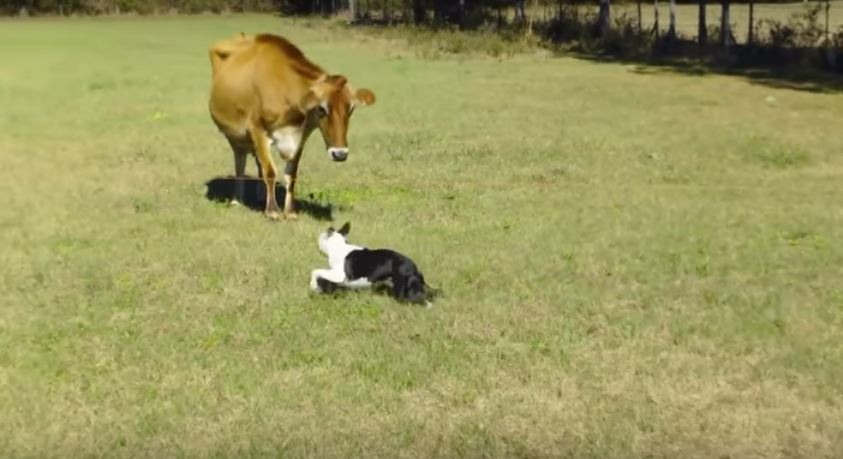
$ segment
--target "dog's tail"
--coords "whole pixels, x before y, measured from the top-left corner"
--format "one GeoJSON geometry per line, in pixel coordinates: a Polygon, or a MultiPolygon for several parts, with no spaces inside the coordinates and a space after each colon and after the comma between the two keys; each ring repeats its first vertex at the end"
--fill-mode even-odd
{"type": "Polygon", "coordinates": [[[412,274],[395,280],[394,291],[396,297],[402,300],[418,304],[423,304],[428,303],[440,294],[440,290],[433,288],[427,284],[423,276],[419,273],[412,274]]]}

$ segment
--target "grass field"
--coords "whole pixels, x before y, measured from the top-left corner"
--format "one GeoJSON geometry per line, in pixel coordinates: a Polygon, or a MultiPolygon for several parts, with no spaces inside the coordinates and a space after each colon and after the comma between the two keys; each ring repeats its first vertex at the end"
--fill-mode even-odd
{"type": "Polygon", "coordinates": [[[606,63],[534,56],[423,60],[395,43],[259,16],[5,21],[0,24],[0,166],[0,245],[0,457],[599,457],[814,458],[843,456],[843,138],[843,94],[778,89],[735,77],[681,75],[606,63]],[[432,309],[409,307],[366,292],[335,298],[314,298],[307,290],[309,271],[325,263],[316,246],[316,235],[330,223],[303,214],[298,222],[269,223],[259,212],[206,200],[204,182],[233,172],[231,153],[207,116],[208,44],[242,30],[283,32],[321,64],[376,92],[378,103],[354,114],[349,162],[330,163],[318,138],[310,143],[301,166],[300,195],[335,207],[334,222],[352,221],[352,242],[393,247],[412,255],[444,295],[432,309]]]}

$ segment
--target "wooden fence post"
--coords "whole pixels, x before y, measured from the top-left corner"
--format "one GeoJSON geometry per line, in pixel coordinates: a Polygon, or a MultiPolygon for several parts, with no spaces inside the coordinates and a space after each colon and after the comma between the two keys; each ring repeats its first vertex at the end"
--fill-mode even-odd
{"type": "Polygon", "coordinates": [[[658,0],[654,0],[654,23],[653,32],[656,40],[660,39],[659,38],[659,17],[658,4],[658,0]]]}
{"type": "Polygon", "coordinates": [[[830,1],[826,0],[825,17],[825,33],[826,43],[830,43],[829,27],[830,5],[830,1]]]}
{"type": "Polygon", "coordinates": [[[748,39],[748,43],[750,47],[754,45],[754,0],[749,0],[749,16],[748,39]]]}
{"type": "Polygon", "coordinates": [[[642,33],[642,15],[641,0],[636,0],[637,6],[637,27],[639,35],[642,33]]]}

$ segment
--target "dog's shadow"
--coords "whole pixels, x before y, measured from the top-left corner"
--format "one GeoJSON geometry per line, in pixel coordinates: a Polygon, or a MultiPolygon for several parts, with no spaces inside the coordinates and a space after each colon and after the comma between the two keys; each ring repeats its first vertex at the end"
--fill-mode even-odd
{"type": "MultiPolygon", "coordinates": [[[[238,201],[249,209],[262,212],[265,208],[266,202],[266,188],[264,183],[261,179],[253,177],[240,177],[229,176],[212,178],[206,184],[207,189],[206,196],[208,200],[219,202],[226,202],[236,198],[237,186],[239,181],[242,185],[242,196],[238,201]]],[[[305,213],[318,220],[332,221],[334,208],[330,203],[324,203],[307,199],[296,199],[295,204],[298,211],[305,213]]],[[[283,206],[286,194],[283,184],[278,183],[275,189],[276,202],[283,206]]]]}
{"type": "MultiPolygon", "coordinates": [[[[322,278],[318,278],[317,281],[319,287],[322,293],[320,294],[335,297],[343,296],[359,290],[342,286],[342,285],[334,283],[322,278]]],[[[392,285],[388,282],[379,282],[372,285],[368,290],[368,291],[378,295],[392,297],[392,285]]]]}

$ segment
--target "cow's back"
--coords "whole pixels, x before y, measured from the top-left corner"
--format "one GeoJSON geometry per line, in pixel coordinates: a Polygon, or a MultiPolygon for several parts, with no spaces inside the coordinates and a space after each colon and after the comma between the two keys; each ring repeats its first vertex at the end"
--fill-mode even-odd
{"type": "Polygon", "coordinates": [[[291,108],[290,101],[300,100],[307,92],[310,82],[325,72],[308,60],[299,49],[281,37],[266,34],[253,37],[241,37],[216,43],[209,51],[212,69],[212,87],[210,105],[211,114],[224,131],[239,136],[244,135],[249,121],[260,121],[264,124],[273,124],[275,118],[281,116],[291,108]]]}

